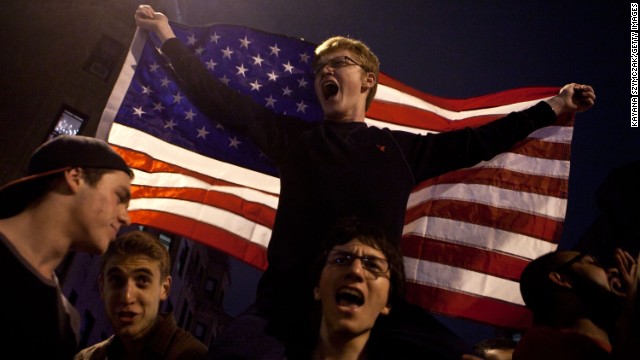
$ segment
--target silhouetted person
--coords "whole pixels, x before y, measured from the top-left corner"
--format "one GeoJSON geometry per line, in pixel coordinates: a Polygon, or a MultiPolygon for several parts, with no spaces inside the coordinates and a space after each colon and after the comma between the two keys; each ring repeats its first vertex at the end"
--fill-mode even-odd
{"type": "Polygon", "coordinates": [[[628,323],[621,327],[620,320],[633,316],[633,309],[626,304],[630,302],[635,303],[635,294],[631,294],[637,286],[638,278],[636,261],[627,253],[618,251],[620,268],[604,269],[591,255],[574,251],[558,251],[544,255],[528,264],[521,276],[520,287],[524,301],[533,314],[534,326],[526,332],[513,353],[513,360],[543,359],[547,360],[560,359],[566,360],[579,359],[627,359],[628,349],[625,344],[633,336],[628,323]]]}

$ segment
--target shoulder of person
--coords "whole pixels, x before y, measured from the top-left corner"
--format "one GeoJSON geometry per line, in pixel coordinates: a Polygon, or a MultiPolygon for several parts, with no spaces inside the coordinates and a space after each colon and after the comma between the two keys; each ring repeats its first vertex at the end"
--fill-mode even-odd
{"type": "Polygon", "coordinates": [[[81,350],[75,355],[74,360],[102,360],[106,359],[108,346],[112,342],[113,336],[101,342],[100,342],[81,350]]]}
{"type": "Polygon", "coordinates": [[[178,328],[172,339],[170,349],[173,354],[168,354],[167,358],[177,358],[186,360],[189,359],[195,360],[200,359],[204,359],[206,354],[208,353],[208,347],[196,338],[190,333],[180,328],[178,328]]]}
{"type": "Polygon", "coordinates": [[[191,333],[179,327],[175,335],[174,341],[177,341],[185,344],[192,348],[206,353],[208,349],[206,345],[199,340],[191,333]]]}

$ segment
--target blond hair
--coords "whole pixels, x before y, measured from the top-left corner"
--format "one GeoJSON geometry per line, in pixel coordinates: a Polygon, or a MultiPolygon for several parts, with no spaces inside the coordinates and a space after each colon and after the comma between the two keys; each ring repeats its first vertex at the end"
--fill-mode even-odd
{"type": "Polygon", "coordinates": [[[341,36],[335,36],[326,40],[315,49],[315,57],[312,65],[312,69],[316,67],[318,59],[324,55],[341,50],[349,50],[357,57],[361,67],[367,72],[372,72],[375,76],[375,84],[371,87],[367,96],[365,109],[368,109],[374,98],[377,90],[379,71],[379,61],[376,55],[372,52],[368,46],[361,41],[341,36]]]}

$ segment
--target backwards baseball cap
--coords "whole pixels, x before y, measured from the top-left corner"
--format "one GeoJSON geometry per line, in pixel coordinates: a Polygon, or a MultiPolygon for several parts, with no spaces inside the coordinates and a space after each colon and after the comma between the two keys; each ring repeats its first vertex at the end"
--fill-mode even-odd
{"type": "Polygon", "coordinates": [[[33,191],[34,187],[40,185],[38,180],[76,167],[110,169],[122,171],[133,177],[133,172],[119,155],[106,142],[92,137],[81,136],[61,135],[43,144],[34,151],[29,161],[27,175],[0,187],[0,218],[6,218],[16,215],[26,207],[29,198],[28,193],[33,191]]]}

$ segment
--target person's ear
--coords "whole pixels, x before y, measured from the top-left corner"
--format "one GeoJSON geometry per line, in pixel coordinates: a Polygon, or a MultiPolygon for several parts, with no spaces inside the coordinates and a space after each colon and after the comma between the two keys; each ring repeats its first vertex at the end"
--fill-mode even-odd
{"type": "Polygon", "coordinates": [[[611,289],[614,294],[621,297],[627,297],[627,290],[621,279],[620,280],[619,270],[615,268],[611,268],[607,270],[607,274],[610,280],[609,279],[611,289]]]}
{"type": "Polygon", "coordinates": [[[550,272],[548,276],[549,280],[557,285],[561,287],[569,288],[573,288],[570,280],[565,276],[557,272],[550,272]]]}
{"type": "Polygon", "coordinates": [[[160,299],[162,300],[166,300],[168,297],[170,289],[171,283],[171,276],[167,276],[164,280],[162,284],[161,294],[160,299]]]}
{"type": "Polygon", "coordinates": [[[70,190],[74,193],[78,191],[80,184],[83,179],[82,170],[79,168],[72,168],[64,171],[64,176],[65,182],[70,190]]]}
{"type": "Polygon", "coordinates": [[[376,77],[374,73],[372,72],[367,72],[364,77],[362,81],[362,85],[364,88],[371,89],[376,83],[376,77]]]}
{"type": "Polygon", "coordinates": [[[314,293],[314,300],[318,300],[319,301],[321,299],[320,294],[319,287],[315,286],[313,291],[314,293]]]}
{"type": "Polygon", "coordinates": [[[388,315],[390,313],[391,309],[391,305],[387,303],[383,308],[380,313],[382,315],[388,315]]]}

